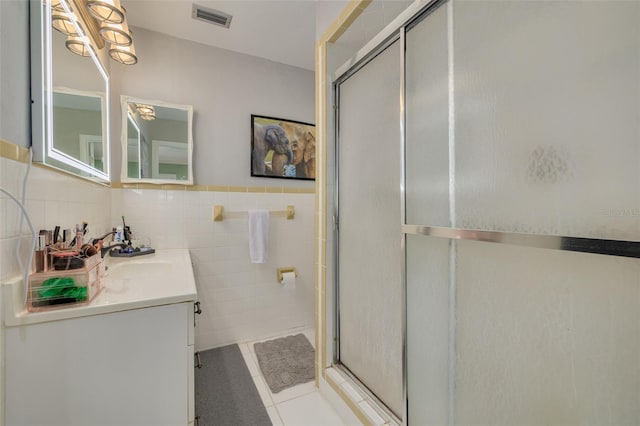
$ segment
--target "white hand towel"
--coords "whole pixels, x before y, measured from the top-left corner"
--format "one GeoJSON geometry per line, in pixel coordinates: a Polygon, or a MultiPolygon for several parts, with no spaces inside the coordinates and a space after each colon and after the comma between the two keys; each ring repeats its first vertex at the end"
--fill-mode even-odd
{"type": "Polygon", "coordinates": [[[248,210],[249,226],[249,244],[251,263],[266,263],[268,242],[269,224],[269,210],[248,210]]]}

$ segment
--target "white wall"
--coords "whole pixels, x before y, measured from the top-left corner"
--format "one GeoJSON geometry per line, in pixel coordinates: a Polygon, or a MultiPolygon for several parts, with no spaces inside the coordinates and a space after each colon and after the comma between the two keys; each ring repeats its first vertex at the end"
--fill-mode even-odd
{"type": "MultiPolygon", "coordinates": [[[[112,63],[112,98],[119,101],[121,94],[146,99],[194,105],[194,179],[197,184],[247,186],[314,187],[313,181],[293,181],[250,177],[250,150],[251,144],[250,115],[255,114],[284,118],[311,123],[315,122],[314,89],[314,72],[169,36],[134,27],[134,38],[139,61],[134,67],[112,63]]],[[[121,112],[115,101],[112,106],[112,139],[115,151],[120,152],[119,139],[121,132],[121,112]]],[[[120,176],[120,163],[115,161],[112,169],[116,177],[120,176]]]]}
{"type": "MultiPolygon", "coordinates": [[[[26,147],[30,144],[30,131],[29,110],[30,106],[29,91],[29,48],[28,25],[28,5],[27,1],[11,0],[0,1],[0,139],[12,141],[16,144],[26,147]]],[[[8,223],[6,204],[6,197],[0,194],[0,245],[2,256],[2,263],[7,256],[4,249],[8,223]]],[[[4,329],[0,326],[0,413],[4,413],[4,329]]],[[[0,186],[5,188],[5,178],[8,168],[4,159],[0,159],[0,186]]],[[[8,269],[0,262],[0,276],[4,276],[8,269]]],[[[0,291],[0,318],[2,318],[2,295],[0,291]]],[[[0,414],[0,426],[4,424],[4,418],[0,414]]]]}
{"type": "Polygon", "coordinates": [[[316,40],[319,40],[320,38],[348,4],[350,0],[320,0],[316,2],[316,40]]]}
{"type": "Polygon", "coordinates": [[[0,139],[11,141],[16,144],[25,147],[30,146],[30,122],[29,75],[30,71],[29,66],[28,2],[23,0],[1,0],[0,5],[0,139]]]}
{"type": "Polygon", "coordinates": [[[154,248],[188,248],[191,255],[199,298],[203,312],[197,319],[196,349],[205,349],[235,342],[254,340],[298,329],[313,327],[314,254],[314,194],[289,194],[153,190],[113,189],[112,194],[112,218],[126,217],[127,222],[139,237],[149,238],[154,248]],[[213,204],[222,204],[226,211],[245,211],[258,208],[283,211],[287,205],[295,205],[295,220],[287,220],[281,217],[271,217],[270,222],[268,261],[264,264],[251,264],[249,258],[247,218],[232,218],[217,222],[212,221],[213,204]],[[276,267],[295,266],[299,274],[294,291],[287,291],[276,280],[276,267]]]}
{"type": "MultiPolygon", "coordinates": [[[[98,185],[40,167],[32,166],[26,190],[26,206],[36,232],[41,229],[53,229],[57,224],[63,229],[72,228],[76,224],[88,221],[89,236],[98,236],[104,234],[110,227],[110,205],[109,188],[98,185]]],[[[19,232],[19,210],[15,203],[3,194],[0,198],[3,215],[3,224],[0,236],[0,247],[3,254],[0,269],[0,281],[4,282],[21,274],[18,262],[14,253],[20,235],[24,236],[23,253],[26,259],[26,248],[30,243],[30,234],[25,221],[21,234],[19,232]]],[[[18,197],[22,188],[22,181],[27,168],[26,164],[0,157],[0,164],[2,171],[2,179],[1,186],[18,197]]]]}
{"type": "MultiPolygon", "coordinates": [[[[196,345],[201,349],[278,334],[287,330],[313,326],[314,194],[124,190],[112,190],[112,218],[116,219],[123,215],[135,231],[150,238],[152,245],[158,248],[189,248],[192,256],[199,295],[204,313],[198,320],[196,345]],[[246,218],[214,223],[211,219],[213,204],[222,204],[227,211],[245,211],[251,208],[282,210],[291,204],[297,209],[294,221],[272,218],[268,264],[251,265],[248,255],[248,232],[246,218]],[[284,292],[282,286],[276,282],[276,267],[295,266],[300,273],[295,292],[284,292]]],[[[254,57],[196,43],[141,29],[133,29],[139,63],[132,67],[111,65],[113,99],[119,99],[121,95],[180,104],[192,104],[194,109],[194,178],[197,185],[228,185],[235,186],[313,188],[315,182],[250,177],[251,113],[314,123],[314,72],[254,57]]],[[[114,106],[112,110],[112,135],[121,135],[121,111],[114,106]]],[[[118,162],[113,170],[116,177],[120,174],[118,162]]],[[[121,151],[116,136],[113,140],[116,150],[121,151]]]]}

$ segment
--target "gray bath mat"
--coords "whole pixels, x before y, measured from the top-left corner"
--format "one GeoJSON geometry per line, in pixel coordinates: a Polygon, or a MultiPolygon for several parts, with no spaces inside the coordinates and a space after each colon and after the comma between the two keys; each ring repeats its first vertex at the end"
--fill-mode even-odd
{"type": "Polygon", "coordinates": [[[195,408],[199,421],[200,426],[271,426],[272,424],[250,374],[238,345],[231,345],[200,352],[200,359],[203,367],[195,370],[195,408]]]}
{"type": "Polygon", "coordinates": [[[255,343],[254,348],[260,368],[271,391],[277,393],[287,388],[314,380],[315,376],[314,369],[314,350],[312,346],[303,334],[298,334],[263,342],[255,343]]]}

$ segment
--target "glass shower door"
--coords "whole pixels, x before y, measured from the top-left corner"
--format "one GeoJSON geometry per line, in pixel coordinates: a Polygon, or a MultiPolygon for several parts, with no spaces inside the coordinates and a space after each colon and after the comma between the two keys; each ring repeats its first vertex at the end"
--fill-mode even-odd
{"type": "Polygon", "coordinates": [[[337,147],[339,228],[337,269],[338,289],[338,320],[339,348],[336,361],[345,367],[373,393],[401,418],[403,411],[402,368],[402,314],[401,246],[400,159],[399,94],[400,49],[397,41],[339,85],[339,142],[337,147]]]}
{"type": "Polygon", "coordinates": [[[640,2],[576,2],[450,1],[407,29],[405,36],[406,157],[406,248],[408,424],[444,424],[605,424],[628,425],[640,423],[640,266],[638,244],[640,232],[640,2]]]}
{"type": "MultiPolygon", "coordinates": [[[[406,223],[446,227],[453,226],[455,218],[451,216],[450,171],[450,112],[448,72],[449,63],[447,26],[448,22],[447,6],[443,5],[434,10],[408,32],[405,38],[405,111],[406,117],[405,142],[405,211],[406,223]]],[[[455,242],[444,239],[424,237],[420,235],[406,235],[406,304],[408,419],[414,425],[443,425],[448,424],[450,376],[450,354],[455,353],[450,346],[450,327],[455,327],[455,320],[451,318],[450,289],[455,242]]]]}

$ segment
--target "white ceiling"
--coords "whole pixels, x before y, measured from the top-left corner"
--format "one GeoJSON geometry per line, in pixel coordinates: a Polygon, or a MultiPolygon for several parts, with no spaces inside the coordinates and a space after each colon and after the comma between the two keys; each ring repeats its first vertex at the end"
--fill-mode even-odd
{"type": "Polygon", "coordinates": [[[315,0],[133,0],[120,1],[126,9],[129,25],[163,33],[176,37],[251,55],[310,70],[314,70],[315,28],[315,0]],[[229,29],[191,18],[192,3],[224,12],[233,16],[229,29]]]}
{"type": "MultiPolygon", "coordinates": [[[[275,61],[309,70],[314,70],[314,56],[316,36],[316,3],[320,1],[326,2],[331,0],[120,0],[127,11],[127,17],[129,25],[163,33],[180,38],[275,61]],[[193,3],[233,15],[229,29],[197,20],[191,17],[193,3]]],[[[410,4],[412,0],[374,0],[338,42],[347,44],[355,52],[361,47],[410,4]]]]}

